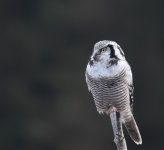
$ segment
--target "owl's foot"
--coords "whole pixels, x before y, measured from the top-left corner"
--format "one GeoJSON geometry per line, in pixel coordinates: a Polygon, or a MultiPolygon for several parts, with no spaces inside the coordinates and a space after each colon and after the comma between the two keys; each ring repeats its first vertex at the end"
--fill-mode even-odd
{"type": "Polygon", "coordinates": [[[108,106],[110,107],[107,109],[107,114],[108,114],[112,112],[116,112],[117,111],[116,107],[112,106],[108,106]]]}

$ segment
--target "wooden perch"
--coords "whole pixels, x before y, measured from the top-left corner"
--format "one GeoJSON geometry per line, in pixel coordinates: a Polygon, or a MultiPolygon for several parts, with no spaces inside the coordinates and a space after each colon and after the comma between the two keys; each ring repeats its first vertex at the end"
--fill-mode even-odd
{"type": "Polygon", "coordinates": [[[119,114],[116,113],[118,112],[111,112],[110,115],[112,126],[114,134],[114,141],[117,147],[117,150],[127,150],[126,140],[125,140],[123,131],[122,126],[121,120],[119,114]]]}

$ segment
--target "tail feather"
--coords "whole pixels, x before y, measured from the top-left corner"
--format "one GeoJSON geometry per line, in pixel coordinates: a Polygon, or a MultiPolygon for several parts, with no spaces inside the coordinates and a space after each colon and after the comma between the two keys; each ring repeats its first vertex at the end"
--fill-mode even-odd
{"type": "Polygon", "coordinates": [[[124,124],[131,138],[137,145],[142,144],[142,140],[141,135],[139,131],[138,127],[135,120],[133,116],[132,115],[131,119],[128,119],[128,121],[125,121],[124,124]]]}

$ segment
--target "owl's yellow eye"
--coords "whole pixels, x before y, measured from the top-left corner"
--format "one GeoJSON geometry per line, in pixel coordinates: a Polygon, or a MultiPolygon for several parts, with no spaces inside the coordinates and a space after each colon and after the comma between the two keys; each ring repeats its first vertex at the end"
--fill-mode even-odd
{"type": "Polygon", "coordinates": [[[105,52],[107,49],[107,47],[103,47],[105,48],[100,49],[100,53],[105,52]]]}

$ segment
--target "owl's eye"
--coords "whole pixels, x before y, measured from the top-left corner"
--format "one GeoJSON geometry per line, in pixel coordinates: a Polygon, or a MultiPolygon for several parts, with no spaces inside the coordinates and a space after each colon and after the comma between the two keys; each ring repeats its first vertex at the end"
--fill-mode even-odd
{"type": "Polygon", "coordinates": [[[103,47],[105,48],[100,49],[100,53],[105,52],[107,49],[107,47],[103,47]]]}

